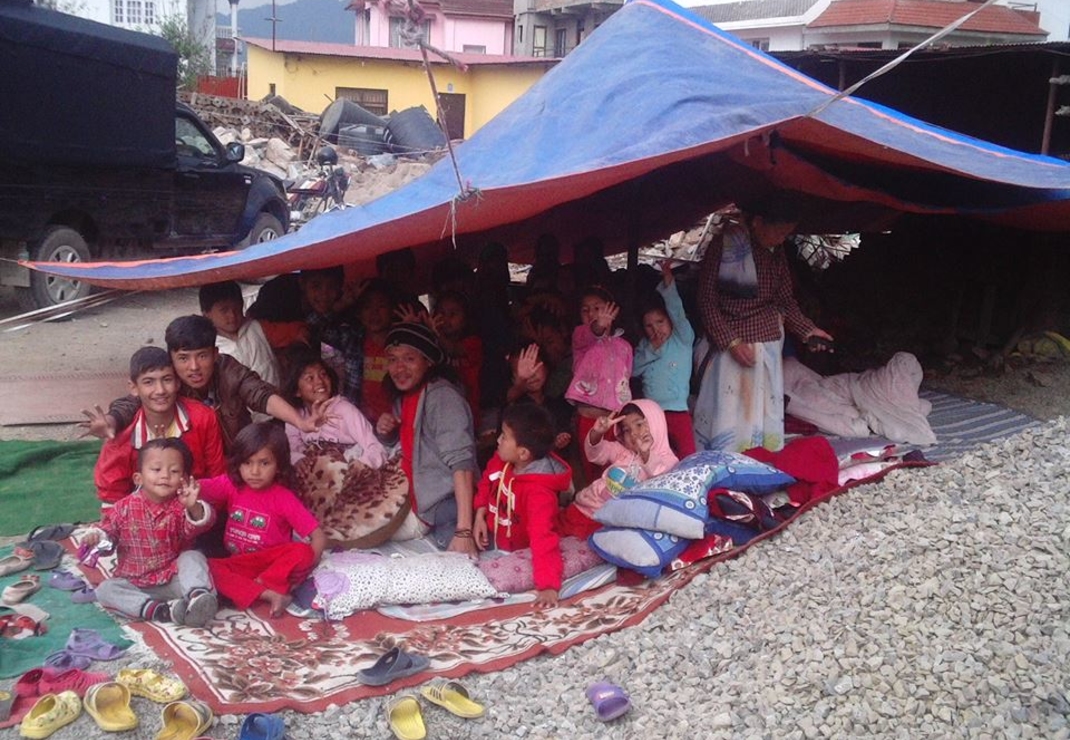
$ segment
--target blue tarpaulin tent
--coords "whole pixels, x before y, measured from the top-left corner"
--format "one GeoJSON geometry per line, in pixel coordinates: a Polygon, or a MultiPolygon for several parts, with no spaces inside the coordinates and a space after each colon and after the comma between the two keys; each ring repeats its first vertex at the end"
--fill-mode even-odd
{"type": "Polygon", "coordinates": [[[599,236],[611,252],[668,235],[720,206],[775,191],[792,191],[809,204],[801,231],[839,231],[887,224],[899,213],[953,214],[1036,231],[1070,231],[1070,165],[1056,159],[1021,153],[934,127],[878,105],[849,97],[827,104],[835,91],[787,67],[667,0],[631,0],[534,86],[456,150],[460,177],[478,195],[460,200],[458,178],[448,157],[419,179],[364,206],[325,214],[292,235],[235,252],[142,262],[36,266],[103,286],[147,289],[184,286],[342,264],[364,265],[381,253],[411,247],[432,257],[453,247],[502,241],[515,259],[523,259],[541,233],[551,232],[566,246],[586,236],[599,236]]]}

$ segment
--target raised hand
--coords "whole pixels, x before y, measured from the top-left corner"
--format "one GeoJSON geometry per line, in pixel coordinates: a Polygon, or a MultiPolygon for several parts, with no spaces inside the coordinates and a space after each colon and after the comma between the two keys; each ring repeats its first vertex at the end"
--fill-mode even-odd
{"type": "Polygon", "coordinates": [[[663,284],[667,286],[671,285],[674,281],[674,275],[672,271],[672,260],[667,258],[661,261],[659,265],[662,274],[663,284]]]}
{"type": "Polygon", "coordinates": [[[620,306],[614,302],[609,302],[599,311],[594,320],[596,328],[595,333],[601,334],[609,330],[617,318],[620,312],[620,306]]]}
{"type": "Polygon", "coordinates": [[[82,409],[81,412],[88,420],[79,423],[79,427],[85,430],[79,437],[93,436],[100,439],[114,439],[116,431],[114,419],[103,410],[101,406],[96,405],[91,409],[82,409]]]}
{"type": "Polygon", "coordinates": [[[522,349],[519,355],[517,365],[517,378],[525,383],[534,377],[543,364],[538,360],[539,346],[533,343],[522,349]]]}
{"type": "Polygon", "coordinates": [[[199,481],[190,475],[183,483],[177,492],[177,497],[180,503],[187,509],[191,509],[198,504],[201,489],[199,481]]]}
{"type": "Polygon", "coordinates": [[[426,325],[430,328],[435,329],[434,325],[429,313],[424,309],[415,307],[410,304],[405,304],[395,309],[395,314],[401,322],[408,323],[421,323],[426,325]]]}

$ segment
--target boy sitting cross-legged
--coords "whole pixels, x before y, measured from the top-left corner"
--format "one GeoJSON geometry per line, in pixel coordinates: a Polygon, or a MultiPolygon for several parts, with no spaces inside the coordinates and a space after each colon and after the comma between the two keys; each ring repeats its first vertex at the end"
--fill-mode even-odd
{"type": "Polygon", "coordinates": [[[183,624],[200,628],[213,618],[217,608],[217,597],[213,589],[206,558],[201,552],[191,549],[194,538],[211,527],[216,515],[209,505],[199,500],[200,485],[190,475],[192,454],[180,439],[158,438],[145,443],[139,451],[137,472],[132,476],[138,489],[115,505],[104,510],[100,524],[89,529],[82,541],[91,548],[107,537],[116,550],[117,562],[113,577],[104,581],[95,591],[100,605],[135,619],[183,624]]]}
{"type": "Polygon", "coordinates": [[[516,404],[505,409],[496,452],[488,464],[475,494],[474,538],[479,549],[491,547],[510,551],[530,547],[535,586],[537,590],[536,608],[556,606],[562,579],[563,564],[558,535],[553,526],[558,509],[558,493],[570,487],[572,472],[568,464],[551,451],[554,443],[555,431],[553,418],[545,408],[532,404],[516,404]]]}
{"type": "Polygon", "coordinates": [[[129,495],[134,487],[133,479],[137,466],[138,453],[148,441],[158,438],[182,438],[192,457],[190,473],[195,476],[206,477],[222,474],[226,467],[220,430],[215,413],[195,400],[178,398],[179,383],[167,352],[159,347],[143,347],[133,354],[130,361],[130,391],[139,403],[131,424],[103,444],[94,472],[94,480],[100,500],[111,505],[129,495]]]}

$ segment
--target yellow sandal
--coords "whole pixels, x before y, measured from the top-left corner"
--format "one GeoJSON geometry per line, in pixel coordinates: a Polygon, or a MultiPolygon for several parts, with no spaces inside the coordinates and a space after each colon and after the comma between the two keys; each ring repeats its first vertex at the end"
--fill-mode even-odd
{"type": "Polygon", "coordinates": [[[397,697],[387,705],[388,719],[390,728],[398,740],[423,740],[426,736],[426,730],[417,698],[411,694],[404,694],[397,697]]]}
{"type": "Polygon", "coordinates": [[[421,688],[421,694],[429,701],[443,708],[457,716],[468,719],[480,717],[485,713],[485,707],[471,699],[466,688],[458,682],[439,679],[421,688]]]}
{"type": "Polygon", "coordinates": [[[40,697],[20,723],[19,732],[22,737],[38,740],[49,737],[58,730],[74,721],[81,714],[82,705],[81,700],[74,691],[64,691],[58,694],[46,694],[40,697]]]}
{"type": "Polygon", "coordinates": [[[120,669],[116,677],[116,682],[122,684],[128,688],[131,694],[144,697],[159,703],[168,703],[180,700],[187,694],[187,688],[181,681],[161,674],[151,669],[128,669],[120,669]]]}

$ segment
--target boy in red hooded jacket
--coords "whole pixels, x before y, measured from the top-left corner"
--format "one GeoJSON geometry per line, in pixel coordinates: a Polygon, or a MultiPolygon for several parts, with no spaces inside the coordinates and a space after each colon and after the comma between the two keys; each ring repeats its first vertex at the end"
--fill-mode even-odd
{"type": "Polygon", "coordinates": [[[489,462],[477,488],[475,499],[474,535],[477,546],[482,550],[492,546],[498,549],[512,551],[530,547],[535,586],[537,591],[536,608],[556,606],[562,578],[563,562],[554,522],[558,511],[558,493],[569,488],[572,474],[569,465],[552,452],[555,436],[553,416],[543,407],[532,404],[516,404],[505,409],[496,453],[489,462]]]}

